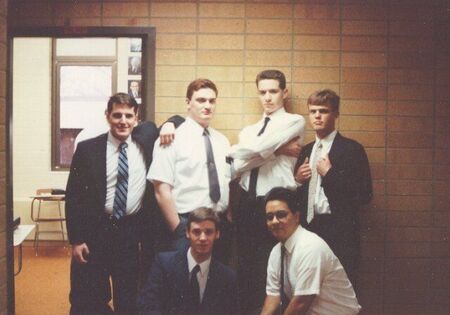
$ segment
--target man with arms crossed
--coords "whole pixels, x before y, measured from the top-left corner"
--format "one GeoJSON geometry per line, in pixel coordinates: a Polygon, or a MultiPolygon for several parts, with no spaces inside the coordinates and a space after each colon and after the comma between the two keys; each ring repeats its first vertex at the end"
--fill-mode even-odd
{"type": "Polygon", "coordinates": [[[234,315],[237,308],[236,276],[234,271],[219,262],[212,256],[213,246],[220,235],[219,226],[219,219],[214,210],[206,208],[200,208],[190,212],[187,223],[186,236],[190,244],[189,250],[159,253],[153,265],[147,282],[140,294],[138,301],[139,315],[181,314],[188,315],[234,315]]]}
{"type": "Polygon", "coordinates": [[[279,242],[273,249],[270,255],[267,270],[267,278],[266,297],[261,315],[271,315],[275,314],[292,315],[310,314],[325,315],[350,315],[357,314],[361,308],[358,302],[352,286],[341,264],[324,240],[315,234],[301,227],[295,192],[277,186],[268,193],[265,200],[266,206],[265,214],[268,229],[279,242]]]}
{"type": "Polygon", "coordinates": [[[214,114],[218,92],[215,84],[207,79],[197,79],[189,84],[186,95],[186,99],[188,115],[185,122],[176,130],[173,142],[168,146],[159,146],[159,139],[154,146],[154,158],[147,177],[155,185],[155,195],[166,223],[163,233],[166,237],[165,244],[161,244],[160,249],[172,250],[185,248],[188,244],[185,234],[187,218],[190,212],[199,207],[209,207],[222,214],[228,206],[229,184],[231,174],[230,167],[226,162],[226,155],[231,147],[228,140],[223,134],[208,126],[214,114]]]}
{"type": "Polygon", "coordinates": [[[283,73],[277,70],[265,70],[257,75],[256,82],[260,102],[263,108],[263,114],[261,120],[254,124],[244,128],[239,135],[239,143],[233,147],[230,155],[234,160],[233,166],[236,172],[241,175],[239,204],[233,215],[239,237],[237,241],[238,253],[238,272],[240,307],[243,314],[247,315],[259,308],[264,297],[264,292],[266,273],[266,263],[271,249],[275,242],[265,227],[263,196],[273,187],[278,186],[293,189],[297,187],[293,174],[296,157],[299,153],[305,124],[303,116],[287,113],[283,105],[288,94],[286,86],[286,79],[283,73]]]}
{"type": "Polygon", "coordinates": [[[299,156],[297,163],[296,180],[303,185],[298,189],[302,201],[304,217],[303,225],[309,230],[317,234],[324,239],[342,263],[350,279],[355,286],[355,277],[360,249],[360,241],[358,211],[361,206],[368,203],[372,197],[372,187],[370,171],[367,156],[362,145],[351,139],[344,137],[335,130],[335,123],[339,115],[339,108],[340,98],[334,91],[327,89],[314,92],[308,99],[309,119],[316,136],[316,140],[306,145],[299,156]]]}

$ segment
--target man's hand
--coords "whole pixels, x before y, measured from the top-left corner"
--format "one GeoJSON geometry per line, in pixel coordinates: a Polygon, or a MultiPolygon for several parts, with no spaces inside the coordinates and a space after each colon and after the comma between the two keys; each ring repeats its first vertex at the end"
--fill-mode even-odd
{"type": "Polygon", "coordinates": [[[165,122],[162,126],[160,130],[160,135],[159,133],[160,139],[160,145],[162,146],[166,146],[170,145],[173,141],[175,136],[175,127],[174,123],[170,122],[165,122]]]}
{"type": "Polygon", "coordinates": [[[73,245],[72,248],[72,258],[74,258],[76,262],[82,264],[86,264],[87,262],[87,258],[89,254],[89,249],[86,243],[82,243],[82,244],[73,245]]]}
{"type": "Polygon", "coordinates": [[[291,157],[298,157],[301,151],[302,147],[299,143],[298,141],[300,137],[298,136],[288,142],[284,144],[275,151],[275,155],[283,155],[291,157]]]}
{"type": "Polygon", "coordinates": [[[332,166],[331,162],[330,162],[328,154],[324,157],[319,159],[318,160],[316,165],[318,174],[322,177],[324,177],[332,166]]]}
{"type": "Polygon", "coordinates": [[[303,184],[309,180],[311,178],[312,172],[311,168],[309,164],[309,159],[307,156],[304,162],[298,169],[295,175],[295,180],[299,183],[303,184]]]}

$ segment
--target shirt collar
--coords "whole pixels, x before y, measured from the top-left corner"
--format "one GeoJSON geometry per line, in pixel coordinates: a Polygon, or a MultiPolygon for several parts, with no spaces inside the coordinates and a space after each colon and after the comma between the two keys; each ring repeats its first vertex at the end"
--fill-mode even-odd
{"type": "MultiPolygon", "coordinates": [[[[188,116],[187,118],[186,116],[185,124],[187,124],[192,131],[193,132],[196,134],[203,135],[204,129],[206,129],[194,120],[188,116]]],[[[212,128],[207,127],[207,128],[210,133],[210,129],[212,128]]]]}
{"type": "Polygon", "coordinates": [[[267,117],[271,118],[271,119],[281,115],[285,113],[286,113],[286,111],[284,107],[284,106],[278,109],[278,110],[274,112],[269,115],[265,115],[267,114],[263,113],[263,120],[267,117]]]}
{"type": "MultiPolygon", "coordinates": [[[[111,131],[108,131],[108,136],[107,140],[109,143],[113,145],[116,150],[120,147],[118,146],[124,141],[121,141],[116,138],[112,135],[111,131]]],[[[125,141],[128,145],[129,147],[132,142],[132,139],[131,134],[125,141]]]]}
{"type": "Polygon", "coordinates": [[[299,235],[302,231],[302,227],[299,225],[295,231],[286,241],[282,246],[284,246],[289,254],[292,254],[293,251],[296,243],[297,235],[299,235]]]}
{"type": "Polygon", "coordinates": [[[187,252],[188,269],[190,274],[196,265],[199,265],[200,267],[200,273],[203,277],[209,270],[211,260],[211,256],[206,260],[201,263],[197,263],[192,255],[191,250],[190,246],[187,252]]]}
{"type": "Polygon", "coordinates": [[[325,138],[321,139],[318,138],[316,134],[316,139],[315,143],[317,144],[319,141],[323,144],[321,145],[331,145],[333,142],[337,134],[337,130],[334,130],[334,131],[327,135],[325,138]]]}

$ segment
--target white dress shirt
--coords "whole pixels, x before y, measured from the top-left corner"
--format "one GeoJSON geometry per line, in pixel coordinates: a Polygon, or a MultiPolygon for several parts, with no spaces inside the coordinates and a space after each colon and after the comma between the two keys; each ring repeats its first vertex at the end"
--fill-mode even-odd
{"type": "MultiPolygon", "coordinates": [[[[130,215],[140,210],[146,186],[146,167],[143,152],[139,145],[129,136],[126,141],[128,147],[126,148],[128,161],[128,171],[129,175],[128,182],[127,204],[126,215],[130,215]]],[[[117,180],[118,170],[119,146],[121,142],[112,135],[110,131],[108,134],[106,156],[106,175],[107,179],[106,184],[106,193],[105,212],[112,215],[117,180]]]]}
{"type": "MultiPolygon", "coordinates": [[[[314,197],[314,214],[330,214],[331,212],[329,203],[322,186],[322,177],[318,175],[317,180],[316,193],[314,197]]],[[[328,154],[330,150],[337,133],[337,131],[335,130],[323,139],[319,139],[316,135],[316,141],[314,145],[311,153],[311,157],[309,162],[311,167],[315,166],[317,162],[314,158],[317,147],[319,140],[322,145],[321,153],[319,158],[323,158],[328,154]]]]}
{"type": "Polygon", "coordinates": [[[166,183],[172,186],[172,195],[174,199],[177,211],[180,214],[188,213],[200,207],[208,207],[218,211],[223,211],[228,207],[229,187],[229,183],[231,175],[231,170],[230,165],[226,163],[226,154],[229,152],[230,146],[228,139],[221,133],[210,127],[208,129],[213,150],[220,188],[220,200],[216,203],[212,202],[209,195],[209,184],[206,153],[204,135],[203,137],[204,128],[192,119],[187,117],[185,122],[175,130],[175,138],[170,146],[162,147],[158,138],[155,144],[153,154],[154,158],[146,178],[151,181],[158,181],[166,183]]]}
{"type": "Polygon", "coordinates": [[[263,115],[262,119],[255,124],[246,127],[239,133],[239,143],[233,146],[229,156],[235,159],[233,165],[235,171],[241,174],[240,186],[248,192],[251,169],[260,166],[259,170],[256,189],[256,196],[263,196],[271,189],[278,186],[290,189],[295,189],[297,185],[293,174],[296,158],[282,155],[276,156],[274,153],[279,147],[294,138],[300,136],[299,143],[303,143],[305,122],[301,115],[287,113],[284,108],[281,108],[267,117],[271,117],[263,134],[256,136],[263,126],[266,115],[263,115]]]}
{"type": "Polygon", "coordinates": [[[199,264],[196,262],[191,253],[191,248],[189,248],[187,253],[187,257],[189,274],[191,274],[192,271],[196,265],[199,265],[200,269],[200,270],[197,274],[197,279],[199,284],[200,292],[200,302],[203,302],[202,301],[206,287],[208,277],[210,268],[211,256],[206,260],[199,264]]]}
{"type": "MultiPolygon", "coordinates": [[[[357,314],[361,308],[356,297],[354,290],[341,264],[324,240],[317,235],[299,226],[297,229],[284,244],[286,249],[285,258],[285,280],[284,290],[287,296],[291,299],[295,296],[310,295],[316,295],[311,305],[306,314],[325,315],[350,315],[357,314]]],[[[267,280],[266,291],[267,295],[275,296],[279,296],[281,261],[281,243],[278,243],[273,249],[270,255],[267,270],[267,280]]]]}

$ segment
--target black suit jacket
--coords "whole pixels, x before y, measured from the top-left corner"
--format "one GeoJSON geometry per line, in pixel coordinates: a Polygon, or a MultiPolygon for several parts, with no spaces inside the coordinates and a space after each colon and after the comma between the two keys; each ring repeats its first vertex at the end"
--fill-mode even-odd
{"type": "MultiPolygon", "coordinates": [[[[107,133],[94,138],[83,141],[79,143],[73,157],[69,176],[66,189],[65,208],[68,237],[71,244],[80,244],[92,240],[96,234],[98,227],[105,215],[104,208],[106,197],[106,157],[107,133]]],[[[154,142],[160,134],[154,123],[147,121],[134,128],[132,135],[133,140],[137,142],[143,150],[147,171],[152,161],[152,157],[154,142]]],[[[151,230],[151,222],[150,218],[156,204],[152,185],[147,183],[146,192],[143,201],[142,224],[147,230],[151,230]]],[[[168,121],[172,122],[177,126],[185,120],[179,116],[173,116],[168,121]]]]}
{"type": "MultiPolygon", "coordinates": [[[[69,176],[66,189],[66,212],[68,237],[71,244],[79,244],[90,241],[95,235],[99,225],[105,214],[104,209],[106,194],[106,159],[107,133],[94,138],[83,141],[79,143],[73,157],[69,176]]],[[[152,152],[154,142],[158,136],[158,130],[152,122],[146,122],[134,128],[132,138],[139,144],[143,151],[147,170],[152,160],[152,152]]],[[[144,199],[143,209],[150,212],[150,187],[146,192],[144,199]]]]}
{"type": "MultiPolygon", "coordinates": [[[[190,298],[189,275],[187,259],[187,251],[166,252],[159,253],[156,258],[151,270],[150,275],[138,298],[138,315],[194,315],[190,313],[191,306],[190,298]]],[[[202,302],[200,314],[195,315],[234,315],[237,311],[237,300],[236,277],[235,272],[230,268],[217,261],[213,256],[210,266],[209,274],[202,302]]]]}
{"type": "MultiPolygon", "coordinates": [[[[351,139],[344,137],[338,132],[330,149],[329,156],[332,167],[322,179],[322,186],[329,202],[331,215],[316,215],[310,224],[306,224],[306,218],[308,203],[308,182],[299,187],[298,191],[300,197],[302,213],[302,225],[316,233],[326,241],[345,266],[347,259],[355,259],[359,254],[359,228],[357,212],[361,205],[368,203],[372,197],[372,183],[367,156],[362,145],[351,139]]],[[[296,169],[305,162],[306,157],[310,157],[314,142],[311,142],[304,147],[297,161],[296,169]]]]}

